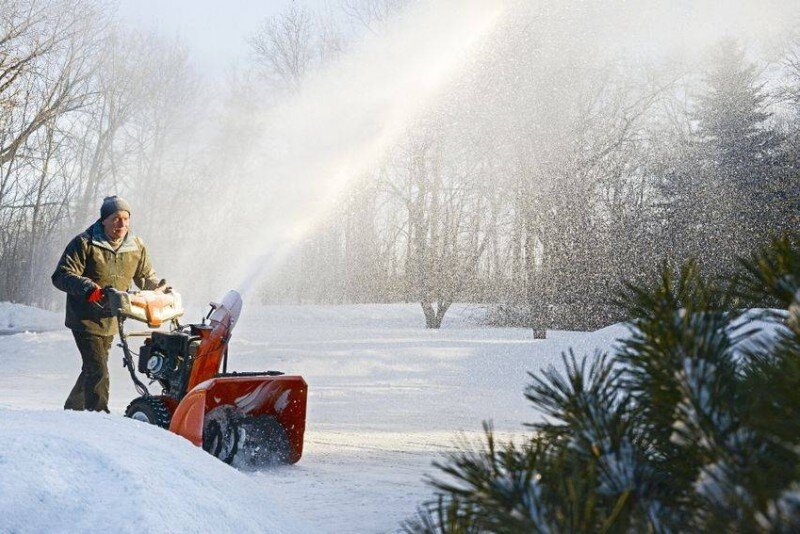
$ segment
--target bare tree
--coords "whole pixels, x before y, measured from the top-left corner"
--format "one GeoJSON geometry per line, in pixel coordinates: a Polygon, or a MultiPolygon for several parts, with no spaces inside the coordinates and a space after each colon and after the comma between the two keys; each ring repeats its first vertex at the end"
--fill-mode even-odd
{"type": "Polygon", "coordinates": [[[315,32],[314,18],[309,11],[292,3],[287,10],[264,21],[261,26],[249,41],[257,62],[265,71],[268,77],[281,87],[291,92],[298,91],[305,76],[319,58],[315,32]]]}
{"type": "Polygon", "coordinates": [[[364,28],[373,33],[380,33],[380,28],[389,18],[397,13],[410,4],[414,0],[341,0],[341,6],[344,13],[352,20],[364,28]]]}
{"type": "MultiPolygon", "coordinates": [[[[5,15],[2,20],[4,27],[0,32],[0,100],[5,111],[0,149],[0,165],[5,164],[15,157],[20,148],[31,135],[54,117],[79,108],[84,104],[87,94],[79,90],[90,74],[91,66],[89,56],[95,44],[87,33],[86,19],[76,13],[83,7],[83,2],[66,2],[55,7],[44,2],[19,3],[10,1],[0,7],[5,15]]],[[[2,189],[0,189],[0,205],[2,205],[2,189]]]]}
{"type": "Polygon", "coordinates": [[[60,160],[64,158],[65,132],[77,119],[78,114],[92,103],[92,90],[90,80],[93,75],[103,21],[86,2],[74,0],[53,3],[33,1],[25,2],[3,2],[0,6],[0,224],[4,229],[0,241],[2,264],[0,275],[0,294],[19,300],[41,299],[41,285],[31,283],[50,255],[47,231],[54,220],[65,217],[64,200],[69,194],[60,185],[55,170],[61,169],[60,160]]]}
{"type": "Polygon", "coordinates": [[[420,302],[428,328],[439,328],[449,307],[468,290],[474,289],[481,261],[493,234],[491,230],[494,223],[484,189],[480,187],[480,173],[476,172],[475,157],[466,152],[446,155],[445,141],[439,129],[422,127],[409,136],[409,140],[398,148],[394,166],[385,177],[385,188],[405,207],[405,278],[409,293],[420,302]]]}

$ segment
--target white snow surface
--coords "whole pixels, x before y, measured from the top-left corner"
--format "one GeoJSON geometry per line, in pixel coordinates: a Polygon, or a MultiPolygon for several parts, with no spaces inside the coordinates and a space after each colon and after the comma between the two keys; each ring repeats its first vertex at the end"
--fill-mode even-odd
{"type": "Polygon", "coordinates": [[[0,532],[11,532],[302,532],[305,528],[279,510],[264,489],[254,480],[230,468],[178,436],[149,425],[114,415],[56,411],[2,410],[0,417],[0,532]]]}
{"type": "MultiPolygon", "coordinates": [[[[490,420],[502,437],[528,432],[521,424],[538,419],[522,393],[530,371],[561,363],[561,353],[572,346],[578,356],[608,347],[627,330],[618,324],[593,333],[548,331],[548,340],[534,340],[527,329],[482,327],[480,309],[474,306],[456,305],[448,312],[442,330],[426,330],[418,304],[331,306],[245,306],[231,342],[230,371],[275,369],[303,376],[310,385],[304,455],[298,464],[256,472],[240,472],[216,460],[177,435],[121,417],[128,402],[137,396],[121,363],[121,348],[110,352],[111,414],[64,412],[61,407],[80,369],[80,357],[60,314],[0,303],[0,324],[23,332],[0,336],[0,532],[394,532],[433,491],[422,478],[436,472],[431,464],[452,449],[458,438],[478,438],[483,420],[490,420]]],[[[199,309],[183,318],[185,323],[201,316],[199,309]]]]}
{"type": "Polygon", "coordinates": [[[7,302],[0,302],[0,335],[29,331],[40,331],[51,330],[59,327],[63,323],[64,315],[49,311],[43,310],[25,305],[7,302]]]}

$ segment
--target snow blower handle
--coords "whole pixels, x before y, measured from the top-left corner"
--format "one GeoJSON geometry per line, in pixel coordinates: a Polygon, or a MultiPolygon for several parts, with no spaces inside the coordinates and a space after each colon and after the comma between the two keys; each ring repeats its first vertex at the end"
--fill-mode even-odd
{"type": "Polygon", "coordinates": [[[124,326],[125,317],[123,313],[122,295],[126,293],[109,286],[103,288],[104,300],[104,308],[108,309],[117,318],[120,343],[117,345],[123,349],[123,367],[127,368],[137,391],[141,396],[149,396],[149,392],[146,386],[140,381],[136,375],[133,360],[129,346],[127,342],[127,336],[124,331],[124,326]]]}
{"type": "Polygon", "coordinates": [[[124,292],[118,290],[112,286],[109,285],[102,288],[102,298],[98,303],[109,316],[121,318],[122,306],[122,301],[124,292]]]}
{"type": "Polygon", "coordinates": [[[125,319],[122,314],[118,314],[118,327],[120,339],[120,343],[118,344],[123,350],[123,367],[127,368],[137,391],[142,396],[150,396],[149,392],[146,386],[140,381],[136,375],[130,349],[127,342],[127,337],[124,332],[123,325],[125,319]]]}
{"type": "Polygon", "coordinates": [[[125,317],[118,313],[118,327],[120,339],[118,346],[122,348],[123,352],[123,367],[127,368],[136,389],[140,396],[150,396],[149,392],[146,386],[140,381],[136,375],[130,349],[127,342],[127,337],[124,332],[123,325],[125,317]]]}

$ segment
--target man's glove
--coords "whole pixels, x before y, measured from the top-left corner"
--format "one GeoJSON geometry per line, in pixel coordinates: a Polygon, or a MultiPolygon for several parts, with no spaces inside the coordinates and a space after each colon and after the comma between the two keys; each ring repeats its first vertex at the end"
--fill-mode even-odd
{"type": "Polygon", "coordinates": [[[154,292],[167,294],[172,292],[173,288],[172,287],[167,285],[167,281],[165,279],[161,279],[158,285],[154,290],[154,292]]]}
{"type": "Polygon", "coordinates": [[[104,294],[104,290],[98,286],[95,286],[95,288],[87,293],[86,300],[91,303],[97,303],[103,298],[104,294]]]}

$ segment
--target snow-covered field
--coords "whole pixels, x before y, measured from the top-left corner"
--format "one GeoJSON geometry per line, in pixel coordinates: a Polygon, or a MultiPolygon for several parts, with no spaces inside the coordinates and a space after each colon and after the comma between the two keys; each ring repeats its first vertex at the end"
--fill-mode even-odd
{"type": "MultiPolygon", "coordinates": [[[[304,457],[296,465],[247,474],[220,463],[179,437],[122,417],[125,407],[136,394],[121,363],[121,349],[114,348],[111,355],[111,415],[63,412],[60,408],[80,369],[80,358],[61,315],[0,302],[0,334],[0,346],[0,532],[212,531],[217,532],[393,532],[431,492],[422,477],[435,472],[430,464],[451,448],[459,435],[479,436],[482,420],[491,420],[497,430],[507,435],[525,432],[522,424],[538,417],[521,395],[529,372],[560,362],[560,353],[572,346],[578,354],[608,347],[626,330],[618,325],[593,333],[549,332],[547,340],[533,340],[529,330],[488,328],[479,325],[480,309],[464,305],[453,307],[440,331],[425,330],[418,305],[298,306],[245,306],[231,342],[231,370],[276,370],[303,375],[310,387],[304,457]]],[[[189,323],[199,318],[199,310],[183,319],[189,323]]]]}

